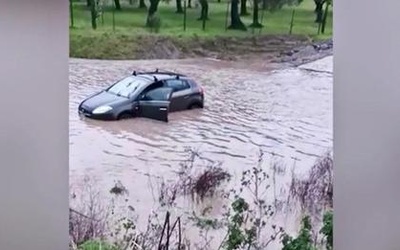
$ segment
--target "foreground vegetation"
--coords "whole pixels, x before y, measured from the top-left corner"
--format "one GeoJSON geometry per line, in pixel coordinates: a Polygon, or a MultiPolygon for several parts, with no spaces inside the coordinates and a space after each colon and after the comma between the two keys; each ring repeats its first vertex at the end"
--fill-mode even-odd
{"type": "MultiPolygon", "coordinates": [[[[265,155],[261,151],[257,163],[253,168],[243,171],[239,186],[228,187],[232,176],[218,165],[199,166],[195,162],[198,152],[189,151],[188,161],[182,164],[174,182],[159,181],[158,209],[149,214],[146,227],[141,229],[136,225],[138,217],[143,216],[136,214],[134,208],[129,205],[123,214],[114,212],[115,205],[105,206],[99,198],[99,193],[85,182],[86,190],[79,199],[84,202],[80,204],[79,211],[71,209],[70,222],[71,248],[88,250],[93,249],[111,249],[115,250],[138,249],[222,249],[226,250],[243,249],[268,249],[271,244],[278,242],[283,250],[309,250],[324,249],[331,250],[333,242],[332,227],[333,212],[332,207],[332,180],[333,162],[330,154],[321,158],[312,169],[308,178],[300,180],[293,176],[289,194],[285,202],[281,203],[275,198],[272,202],[268,197],[274,187],[276,178],[285,168],[275,162],[265,169],[265,155]],[[282,204],[291,209],[297,204],[301,206],[302,217],[298,233],[289,233],[274,221],[274,215],[284,209],[282,204]],[[214,208],[205,201],[213,198],[222,199],[226,204],[219,216],[213,216],[211,212],[214,208]],[[196,207],[203,207],[198,211],[178,211],[177,204],[179,198],[189,199],[196,207]],[[197,230],[197,237],[187,237],[186,230],[197,230]],[[81,199],[85,195],[89,199],[81,199]],[[224,237],[216,237],[219,233],[224,237]]],[[[110,191],[114,198],[124,197],[129,192],[121,183],[117,183],[110,191]]]]}
{"type": "Polygon", "coordinates": [[[249,0],[246,3],[246,13],[238,16],[242,25],[238,28],[232,28],[232,9],[226,0],[207,1],[208,10],[206,18],[202,18],[202,12],[201,3],[196,9],[194,0],[191,8],[186,9],[186,15],[177,10],[177,1],[157,1],[157,10],[154,18],[149,20],[149,7],[153,1],[118,1],[121,8],[117,10],[113,1],[97,1],[98,5],[96,11],[87,6],[87,1],[74,1],[71,5],[70,54],[72,57],[95,58],[106,59],[110,58],[127,59],[137,59],[137,50],[144,46],[148,50],[158,46],[163,46],[163,41],[170,43],[178,49],[184,44],[187,48],[207,40],[216,40],[220,37],[238,37],[243,39],[255,36],[287,35],[291,34],[309,37],[316,39],[324,39],[332,36],[332,12],[328,9],[324,34],[321,33],[321,23],[316,23],[315,3],[311,0],[304,0],[299,4],[295,1],[289,1],[281,7],[269,7],[265,10],[260,6],[255,22],[253,3],[249,0]],[[97,29],[93,29],[93,21],[91,17],[94,12],[96,17],[94,22],[97,29]],[[140,8],[140,2],[145,3],[146,7],[140,8]]]}

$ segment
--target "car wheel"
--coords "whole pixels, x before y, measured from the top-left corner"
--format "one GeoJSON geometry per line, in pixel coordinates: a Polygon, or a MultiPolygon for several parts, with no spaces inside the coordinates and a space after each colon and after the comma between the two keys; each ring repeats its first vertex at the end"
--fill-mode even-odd
{"type": "Polygon", "coordinates": [[[124,112],[118,115],[118,120],[122,120],[131,118],[133,116],[131,114],[127,112],[124,112]]]}

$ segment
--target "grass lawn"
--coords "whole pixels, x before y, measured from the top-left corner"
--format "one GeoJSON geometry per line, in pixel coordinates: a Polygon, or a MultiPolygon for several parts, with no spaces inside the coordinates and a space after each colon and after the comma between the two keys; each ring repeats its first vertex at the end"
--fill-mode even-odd
{"type": "MultiPolygon", "coordinates": [[[[70,55],[74,56],[94,58],[108,58],[105,54],[106,48],[98,48],[102,51],[102,55],[92,55],[96,52],[94,47],[102,47],[106,46],[115,50],[120,49],[121,56],[125,53],[131,51],[134,46],[141,46],[133,44],[138,36],[146,36],[151,33],[145,26],[147,14],[147,9],[138,9],[138,2],[133,5],[129,5],[128,1],[121,0],[122,10],[118,11],[114,11],[112,5],[104,6],[104,15],[98,19],[98,27],[95,31],[91,27],[90,10],[85,6],[86,1],[74,2],[73,7],[74,27],[70,28],[70,55]],[[113,28],[113,15],[115,22],[115,32],[113,28]]],[[[187,9],[187,17],[186,32],[183,28],[183,14],[177,14],[175,1],[167,2],[160,2],[158,12],[161,19],[161,25],[158,36],[165,36],[183,39],[197,37],[201,39],[214,38],[218,36],[235,36],[240,37],[247,36],[271,34],[283,34],[287,35],[289,31],[293,7],[286,7],[273,13],[267,12],[263,14],[260,10],[260,22],[263,15],[262,21],[264,27],[261,31],[250,29],[244,32],[225,29],[227,9],[227,4],[226,0],[219,3],[215,0],[209,1],[209,19],[206,23],[206,27],[204,31],[202,29],[202,22],[197,20],[200,14],[200,7],[196,8],[187,9]]],[[[324,35],[317,35],[318,26],[314,21],[315,17],[313,0],[304,0],[303,3],[295,8],[294,23],[292,34],[306,35],[318,39],[330,38],[332,34],[332,12],[329,13],[326,30],[324,35]]],[[[242,21],[247,25],[252,24],[252,16],[242,17],[242,21]]],[[[249,3],[248,12],[252,13],[251,5],[249,3]]]]}

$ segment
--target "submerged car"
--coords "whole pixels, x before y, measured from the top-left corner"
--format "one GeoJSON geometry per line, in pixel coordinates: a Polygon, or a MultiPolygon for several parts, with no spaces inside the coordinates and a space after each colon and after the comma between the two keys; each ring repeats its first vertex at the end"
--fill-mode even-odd
{"type": "Polygon", "coordinates": [[[171,112],[204,107],[204,92],[202,87],[192,79],[185,75],[166,71],[162,72],[157,70],[153,72],[134,72],[130,75],[116,82],[109,87],[91,96],[83,101],[79,106],[79,114],[92,119],[109,120],[114,120],[125,119],[131,117],[144,117],[158,120],[168,122],[168,113],[171,112]]]}

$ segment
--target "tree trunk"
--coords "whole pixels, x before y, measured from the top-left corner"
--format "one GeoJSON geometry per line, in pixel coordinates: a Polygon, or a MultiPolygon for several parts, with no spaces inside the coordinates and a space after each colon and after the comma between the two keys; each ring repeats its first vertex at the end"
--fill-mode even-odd
{"type": "Polygon", "coordinates": [[[133,5],[133,0],[129,0],[129,4],[132,5],[133,5]]]}
{"type": "Polygon", "coordinates": [[[232,0],[231,5],[231,23],[229,27],[227,28],[231,29],[240,30],[246,31],[247,29],[245,25],[243,23],[240,18],[238,4],[239,6],[239,0],[232,0]]]}
{"type": "Polygon", "coordinates": [[[157,11],[159,2],[159,0],[150,0],[150,6],[148,10],[148,14],[147,19],[146,26],[151,26],[150,21],[150,20],[157,11]]]}
{"type": "Polygon", "coordinates": [[[146,8],[147,8],[145,1],[146,0],[140,0],[139,3],[139,8],[143,9],[146,8]]]}
{"type": "Polygon", "coordinates": [[[90,1],[91,17],[91,21],[92,27],[94,30],[97,29],[97,14],[95,0],[88,0],[90,1]]]}
{"type": "Polygon", "coordinates": [[[87,0],[86,3],[87,1],[87,7],[90,7],[91,3],[91,0],[87,0]]]}
{"type": "Polygon", "coordinates": [[[263,26],[259,21],[259,0],[253,0],[253,22],[250,26],[250,27],[255,28],[262,28],[263,26]]]}
{"type": "Polygon", "coordinates": [[[321,33],[324,34],[325,32],[326,25],[328,13],[329,11],[329,5],[331,5],[327,2],[326,1],[326,5],[323,18],[322,23],[321,29],[321,33]]]}
{"type": "Polygon", "coordinates": [[[182,0],[176,0],[176,9],[177,7],[176,13],[178,13],[182,14],[183,13],[182,0]]]}
{"type": "Polygon", "coordinates": [[[199,19],[197,20],[208,20],[208,10],[209,6],[208,5],[208,1],[206,0],[200,0],[199,3],[200,1],[201,9],[201,15],[199,19]]]}
{"type": "Polygon", "coordinates": [[[192,8],[192,1],[190,0],[188,0],[188,4],[187,8],[192,8]]]}
{"type": "Polygon", "coordinates": [[[240,3],[241,6],[240,11],[240,15],[243,16],[248,16],[249,14],[247,10],[247,0],[241,0],[240,3]]]}
{"type": "Polygon", "coordinates": [[[325,1],[323,0],[314,0],[316,6],[315,11],[316,15],[316,19],[315,22],[317,23],[321,23],[323,18],[323,6],[325,1]]]}
{"type": "Polygon", "coordinates": [[[72,27],[73,29],[74,25],[74,13],[73,4],[72,0],[69,0],[70,14],[70,27],[72,27]]]}
{"type": "Polygon", "coordinates": [[[114,0],[116,10],[121,10],[121,7],[120,0],[114,0]]]}

